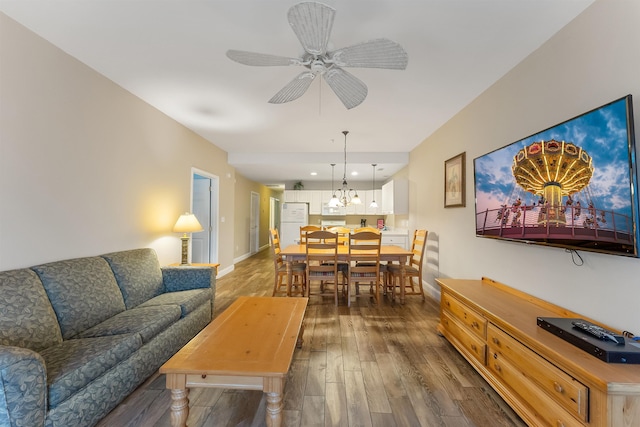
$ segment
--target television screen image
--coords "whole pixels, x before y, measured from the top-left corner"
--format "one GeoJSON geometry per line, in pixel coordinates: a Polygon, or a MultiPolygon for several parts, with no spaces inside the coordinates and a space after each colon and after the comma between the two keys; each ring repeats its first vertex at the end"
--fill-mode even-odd
{"type": "Polygon", "coordinates": [[[476,236],[555,246],[578,250],[584,250],[638,257],[638,234],[636,221],[638,213],[637,179],[631,94],[622,98],[516,142],[474,159],[476,226],[476,236]]]}

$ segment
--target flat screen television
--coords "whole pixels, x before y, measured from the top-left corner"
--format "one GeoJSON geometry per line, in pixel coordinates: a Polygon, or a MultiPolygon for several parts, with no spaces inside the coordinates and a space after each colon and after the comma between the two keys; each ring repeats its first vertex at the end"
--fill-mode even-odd
{"type": "Polygon", "coordinates": [[[638,204],[636,158],[633,124],[632,97],[629,95],[474,159],[476,236],[573,249],[638,257],[638,204]]]}

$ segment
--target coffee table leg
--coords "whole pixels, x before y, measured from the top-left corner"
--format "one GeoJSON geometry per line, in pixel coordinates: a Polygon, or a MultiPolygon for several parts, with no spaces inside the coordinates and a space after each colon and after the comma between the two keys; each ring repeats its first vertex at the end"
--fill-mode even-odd
{"type": "Polygon", "coordinates": [[[296,348],[300,349],[301,348],[302,348],[304,340],[303,338],[304,328],[304,323],[302,323],[300,329],[298,337],[296,343],[296,348]]]}
{"type": "Polygon", "coordinates": [[[285,378],[267,377],[264,380],[264,392],[266,396],[266,427],[281,427],[283,419],[282,410],[283,412],[283,391],[285,378]]]}
{"type": "Polygon", "coordinates": [[[282,413],[283,405],[282,394],[278,393],[266,393],[266,399],[267,403],[266,412],[266,427],[280,427],[282,424],[282,413]]]}
{"type": "Polygon", "coordinates": [[[172,389],[171,392],[172,401],[171,406],[171,412],[170,416],[171,420],[171,427],[185,427],[189,412],[189,403],[188,399],[189,389],[172,389]]]}
{"type": "Polygon", "coordinates": [[[185,427],[189,412],[189,403],[188,398],[189,390],[186,386],[186,375],[182,374],[166,374],[166,387],[171,390],[171,397],[172,401],[170,407],[171,411],[170,418],[172,427],[185,427]]]}

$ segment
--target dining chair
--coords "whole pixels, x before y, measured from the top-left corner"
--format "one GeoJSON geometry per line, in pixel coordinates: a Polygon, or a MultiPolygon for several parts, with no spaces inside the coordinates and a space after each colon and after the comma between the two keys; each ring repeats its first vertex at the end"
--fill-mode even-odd
{"type": "Polygon", "coordinates": [[[305,264],[300,262],[291,264],[292,272],[292,283],[290,287],[288,285],[286,265],[281,254],[279,234],[277,229],[270,229],[270,243],[272,255],[274,262],[275,274],[274,286],[272,296],[282,293],[287,296],[291,296],[293,289],[302,296],[305,296],[306,273],[305,268],[305,264]]]}
{"type": "Polygon", "coordinates": [[[422,282],[422,274],[423,258],[425,253],[428,231],[423,229],[421,230],[415,230],[413,237],[411,249],[412,255],[408,265],[405,265],[405,282],[401,284],[401,266],[397,264],[393,264],[387,265],[387,284],[386,282],[387,291],[391,290],[391,298],[395,301],[395,291],[400,286],[404,286],[405,295],[421,295],[424,301],[425,297],[422,282]],[[415,284],[413,278],[417,279],[415,284]]]}
{"type": "Polygon", "coordinates": [[[344,245],[348,245],[349,237],[350,232],[351,234],[351,229],[346,227],[338,226],[333,226],[335,227],[331,227],[327,228],[327,231],[330,231],[338,234],[338,244],[344,245]]]}
{"type": "Polygon", "coordinates": [[[322,230],[322,227],[312,225],[309,225],[305,226],[301,226],[300,229],[300,244],[304,246],[307,242],[307,235],[309,232],[320,231],[322,230]]]}
{"type": "Polygon", "coordinates": [[[381,271],[380,256],[381,234],[370,231],[357,232],[349,235],[349,253],[348,257],[349,265],[348,271],[346,276],[347,282],[347,290],[348,306],[350,306],[352,296],[357,297],[373,297],[375,303],[379,303],[381,271]],[[369,290],[366,294],[360,293],[360,285],[369,285],[369,290]]]}
{"type": "Polygon", "coordinates": [[[353,233],[358,233],[367,231],[368,232],[380,233],[380,231],[379,229],[374,227],[367,226],[365,227],[354,228],[353,233]]]}
{"type": "Polygon", "coordinates": [[[308,239],[305,246],[306,254],[306,297],[313,295],[322,296],[332,296],[337,307],[338,301],[339,288],[344,285],[344,280],[342,272],[338,268],[338,234],[322,230],[320,231],[312,231],[307,234],[308,239]]]}

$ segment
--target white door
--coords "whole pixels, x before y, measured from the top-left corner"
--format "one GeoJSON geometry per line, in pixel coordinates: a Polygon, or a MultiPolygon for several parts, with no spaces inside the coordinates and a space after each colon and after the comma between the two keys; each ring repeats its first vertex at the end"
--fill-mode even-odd
{"type": "Polygon", "coordinates": [[[191,262],[196,263],[218,263],[217,249],[218,233],[217,223],[218,209],[218,178],[216,177],[194,169],[192,185],[192,211],[204,229],[202,232],[192,234],[192,247],[191,251],[192,257],[191,262]]]}
{"type": "Polygon", "coordinates": [[[260,201],[258,193],[252,192],[251,195],[251,202],[250,225],[250,253],[253,254],[257,253],[259,249],[259,230],[260,208],[260,201]]]}

